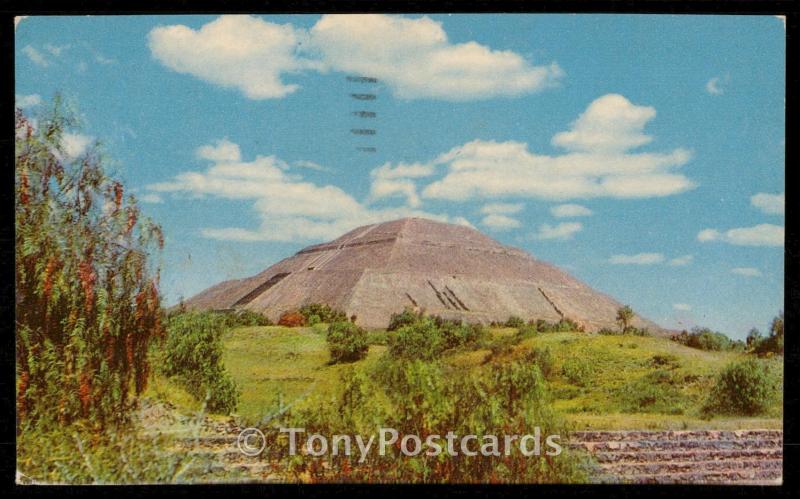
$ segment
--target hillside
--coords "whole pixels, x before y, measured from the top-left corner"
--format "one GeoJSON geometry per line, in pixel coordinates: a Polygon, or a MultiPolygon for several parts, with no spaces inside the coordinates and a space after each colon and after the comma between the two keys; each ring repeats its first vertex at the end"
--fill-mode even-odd
{"type": "MultiPolygon", "coordinates": [[[[717,374],[725,365],[744,356],[740,353],[700,351],[659,337],[614,336],[589,335],[585,333],[542,333],[513,345],[514,328],[493,328],[487,348],[449,353],[444,359],[456,375],[460,370],[483,369],[488,362],[503,362],[524,356],[534,349],[549,349],[552,362],[548,378],[554,405],[576,429],[717,429],[778,428],[782,426],[782,406],[777,401],[766,416],[755,418],[723,418],[703,419],[700,410],[717,374]]],[[[352,365],[329,365],[323,324],[313,328],[245,327],[233,329],[225,338],[225,365],[242,390],[237,414],[246,420],[257,420],[275,407],[279,398],[283,405],[291,403],[298,407],[325,403],[330,394],[335,393],[341,372],[352,365]]],[[[160,379],[150,391],[186,408],[197,406],[190,398],[180,396],[180,390],[160,379]]],[[[378,344],[371,344],[367,358],[353,365],[375,364],[387,347],[378,344]]],[[[769,361],[771,368],[782,374],[782,361],[778,358],[769,361]]],[[[373,333],[373,343],[381,341],[382,332],[373,333]]]]}

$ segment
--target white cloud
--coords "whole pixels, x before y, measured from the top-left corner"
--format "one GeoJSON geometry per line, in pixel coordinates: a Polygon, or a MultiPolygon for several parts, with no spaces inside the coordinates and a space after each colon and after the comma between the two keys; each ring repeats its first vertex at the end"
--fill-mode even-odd
{"type": "Polygon", "coordinates": [[[43,102],[41,96],[37,94],[25,95],[15,94],[15,106],[23,109],[38,106],[43,102]]]}
{"type": "Polygon", "coordinates": [[[496,230],[508,230],[521,227],[521,223],[516,219],[507,215],[497,214],[488,214],[482,219],[481,224],[496,230]]]}
{"type": "Polygon", "coordinates": [[[682,256],[673,258],[668,261],[668,265],[673,266],[684,266],[688,265],[692,263],[694,258],[693,255],[686,255],[682,256]]]}
{"type": "Polygon", "coordinates": [[[571,130],[556,134],[552,140],[553,144],[572,151],[592,151],[617,152],[626,151],[649,143],[653,138],[642,133],[644,126],[657,115],[654,107],[634,105],[623,96],[618,94],[607,94],[593,101],[571,126],[571,130]]]}
{"type": "Polygon", "coordinates": [[[281,98],[297,90],[298,85],[284,83],[282,77],[307,70],[348,72],[376,77],[391,88],[396,96],[407,99],[428,98],[458,101],[528,93],[553,85],[564,73],[557,65],[535,66],[516,52],[495,50],[472,41],[458,44],[450,43],[440,23],[424,17],[414,19],[380,14],[349,15],[324,15],[309,31],[289,24],[280,25],[252,16],[228,15],[220,17],[196,30],[183,25],[160,26],[149,33],[150,49],[155,58],[169,68],[221,86],[236,88],[252,99],[281,98]]]}
{"type": "Polygon", "coordinates": [[[784,215],[785,209],[785,193],[774,194],[764,193],[757,193],[750,198],[751,205],[755,207],[766,214],[784,215]]]}
{"type": "Polygon", "coordinates": [[[141,202],[153,204],[158,204],[163,203],[163,198],[159,194],[155,193],[145,193],[138,198],[141,202]]]}
{"type": "Polygon", "coordinates": [[[238,162],[241,158],[241,153],[239,145],[231,142],[226,138],[215,141],[215,145],[205,145],[196,149],[195,153],[198,158],[214,162],[238,162]]]}
{"type": "Polygon", "coordinates": [[[71,160],[79,157],[85,153],[94,140],[93,137],[77,133],[67,133],[62,134],[61,144],[61,148],[66,159],[71,160]]]}
{"type": "Polygon", "coordinates": [[[570,239],[578,232],[582,230],[583,226],[580,222],[569,222],[567,223],[559,223],[558,225],[552,226],[549,224],[542,224],[538,227],[538,231],[532,236],[534,239],[549,240],[553,239],[558,240],[563,240],[570,239]]]}
{"type": "Polygon", "coordinates": [[[660,253],[641,253],[633,255],[626,255],[620,254],[611,256],[609,260],[610,264],[623,265],[650,265],[663,263],[665,259],[664,255],[660,253]]]}
{"type": "Polygon", "coordinates": [[[285,74],[297,72],[309,67],[308,62],[298,57],[297,50],[304,35],[290,24],[280,25],[264,21],[258,17],[238,15],[224,15],[196,30],[183,25],[159,26],[149,32],[149,47],[154,57],[167,67],[180,73],[190,74],[210,83],[238,89],[251,99],[282,98],[298,89],[297,85],[283,83],[282,78],[285,74]]]}
{"type": "Polygon", "coordinates": [[[518,213],[524,208],[524,204],[520,203],[490,203],[483,206],[480,211],[482,214],[486,214],[490,215],[495,214],[502,214],[509,215],[518,213]]]}
{"type": "Polygon", "coordinates": [[[573,134],[558,141],[580,150],[554,156],[536,154],[528,150],[527,144],[513,141],[502,142],[475,140],[454,148],[435,159],[433,164],[447,167],[447,172],[444,177],[431,183],[422,190],[423,197],[460,201],[472,198],[525,197],[554,200],[602,197],[621,198],[643,198],[667,196],[691,189],[696,185],[690,179],[674,170],[687,162],[692,154],[681,148],[665,153],[632,153],[624,149],[646,142],[640,128],[654,113],[650,109],[633,106],[620,96],[605,96],[596,100],[573,127],[573,134]],[[603,129],[603,119],[607,119],[606,129],[619,131],[620,136],[613,136],[600,131],[593,133],[594,128],[603,129]],[[615,106],[620,106],[621,110],[611,110],[615,106]]]}
{"type": "Polygon", "coordinates": [[[209,197],[236,200],[248,200],[261,221],[257,228],[230,227],[204,228],[200,231],[207,238],[242,241],[303,241],[329,239],[357,226],[405,217],[415,216],[470,226],[466,219],[421,211],[408,206],[373,209],[360,202],[338,187],[331,185],[318,185],[304,180],[301,176],[291,173],[289,164],[274,156],[257,156],[253,161],[242,161],[238,146],[227,140],[221,140],[212,145],[198,148],[199,153],[212,164],[206,171],[186,171],[167,181],[148,185],[148,194],[162,195],[166,194],[181,195],[197,198],[209,197]]]}
{"type": "Polygon", "coordinates": [[[58,46],[50,44],[45,44],[44,49],[54,57],[60,57],[61,53],[70,48],[70,45],[66,45],[58,46]]]}
{"type": "Polygon", "coordinates": [[[689,304],[681,303],[676,303],[674,304],[673,305],[673,309],[679,311],[688,311],[692,310],[692,308],[689,304]]]}
{"type": "Polygon", "coordinates": [[[372,180],[369,200],[373,201],[398,195],[406,198],[407,204],[412,207],[417,207],[421,205],[421,201],[417,193],[417,187],[412,179],[430,176],[434,173],[434,164],[409,164],[401,163],[393,167],[389,162],[369,172],[372,180]]]}
{"type": "Polygon", "coordinates": [[[26,45],[21,51],[33,62],[41,67],[45,67],[49,66],[49,63],[45,56],[38,50],[30,45],[26,45]]]}
{"type": "Polygon", "coordinates": [[[735,268],[731,269],[731,273],[743,276],[750,277],[759,277],[762,275],[761,271],[755,268],[747,267],[741,267],[739,268],[735,268]]]}
{"type": "Polygon", "coordinates": [[[536,91],[553,85],[564,73],[556,64],[534,66],[516,52],[495,50],[472,41],[465,43],[452,44],[440,23],[425,16],[416,19],[378,14],[360,15],[324,15],[310,31],[312,43],[319,51],[325,64],[335,70],[376,77],[389,86],[397,97],[408,99],[429,98],[457,101],[489,98],[498,96],[515,95],[536,91]]]}
{"type": "Polygon", "coordinates": [[[720,241],[735,245],[746,246],[783,246],[784,242],[784,227],[771,224],[762,224],[751,227],[736,228],[725,231],[724,233],[716,229],[705,229],[699,232],[697,236],[698,241],[705,242],[716,241],[720,241]]]}
{"type": "Polygon", "coordinates": [[[578,204],[563,204],[551,207],[550,211],[553,216],[559,218],[566,218],[588,216],[592,215],[593,213],[590,209],[578,204]]]}

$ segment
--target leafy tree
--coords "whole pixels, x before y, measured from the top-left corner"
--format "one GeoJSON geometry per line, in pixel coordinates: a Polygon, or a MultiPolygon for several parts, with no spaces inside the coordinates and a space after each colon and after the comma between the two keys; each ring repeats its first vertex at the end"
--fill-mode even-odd
{"type": "Polygon", "coordinates": [[[235,383],[225,370],[222,360],[223,354],[222,336],[227,329],[227,319],[225,315],[212,312],[190,312],[169,318],[167,326],[167,337],[162,351],[160,366],[161,371],[165,376],[172,377],[198,400],[205,400],[210,411],[221,413],[228,413],[235,410],[238,400],[238,390],[235,383]]]}
{"type": "Polygon", "coordinates": [[[779,389],[777,381],[764,362],[751,357],[743,361],[728,365],[719,375],[715,386],[704,410],[708,413],[733,414],[750,416],[764,413],[776,398],[779,389]]]}
{"type": "Polygon", "coordinates": [[[331,323],[328,329],[326,340],[329,348],[332,363],[349,362],[357,361],[364,358],[368,354],[369,344],[367,332],[362,328],[351,322],[343,321],[331,323]]]}
{"type": "Polygon", "coordinates": [[[150,252],[163,246],[162,229],[141,214],[133,195],[125,195],[123,184],[107,175],[97,143],[75,158],[64,148],[64,137],[77,123],[57,98],[52,109],[33,120],[18,109],[15,114],[15,179],[16,401],[18,428],[40,420],[54,420],[64,424],[81,418],[99,422],[124,419],[132,405],[132,396],[145,390],[149,371],[147,352],[151,341],[163,333],[157,270],[150,259],[150,252]]]}
{"type": "Polygon", "coordinates": [[[761,332],[756,328],[752,328],[749,332],[746,339],[746,344],[748,348],[754,348],[763,340],[763,336],[761,332]]]}
{"type": "Polygon", "coordinates": [[[632,321],[635,316],[633,309],[630,306],[626,305],[619,308],[617,312],[616,320],[620,327],[623,332],[627,331],[630,326],[632,321]]]}

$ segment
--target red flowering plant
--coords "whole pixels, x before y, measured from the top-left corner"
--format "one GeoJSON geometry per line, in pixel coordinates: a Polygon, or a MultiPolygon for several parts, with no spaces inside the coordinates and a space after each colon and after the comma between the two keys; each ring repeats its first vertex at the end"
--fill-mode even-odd
{"type": "Polygon", "coordinates": [[[33,422],[48,421],[64,424],[79,420],[101,423],[125,419],[135,395],[145,390],[148,377],[148,345],[163,332],[157,269],[151,263],[149,253],[164,246],[161,227],[141,215],[134,196],[125,194],[123,185],[106,174],[98,144],[73,157],[64,145],[64,137],[77,124],[57,98],[52,109],[35,120],[18,109],[15,113],[15,242],[17,430],[33,422]]]}

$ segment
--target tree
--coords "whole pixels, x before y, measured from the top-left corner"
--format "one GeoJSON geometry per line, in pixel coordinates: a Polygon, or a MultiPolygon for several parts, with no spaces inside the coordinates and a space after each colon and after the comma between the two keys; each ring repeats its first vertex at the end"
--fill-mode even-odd
{"type": "Polygon", "coordinates": [[[749,332],[746,339],[746,344],[748,348],[754,348],[762,341],[763,337],[761,332],[756,328],[752,328],[749,332]]]}
{"type": "Polygon", "coordinates": [[[628,330],[632,321],[635,316],[635,314],[631,307],[627,305],[619,308],[617,312],[616,320],[620,327],[623,333],[628,330]]]}
{"type": "Polygon", "coordinates": [[[777,317],[774,318],[770,326],[770,331],[771,335],[778,337],[782,339],[784,335],[784,314],[782,310],[777,317]]]}
{"type": "Polygon", "coordinates": [[[77,157],[71,157],[63,145],[63,136],[76,124],[57,99],[52,109],[32,121],[18,109],[15,113],[15,182],[16,400],[18,428],[40,420],[57,420],[60,424],[82,419],[98,422],[123,419],[132,405],[132,394],[145,390],[149,371],[147,352],[152,339],[162,335],[158,271],[148,257],[151,250],[163,247],[161,227],[142,217],[133,195],[124,196],[124,185],[106,175],[97,144],[77,157]]]}

